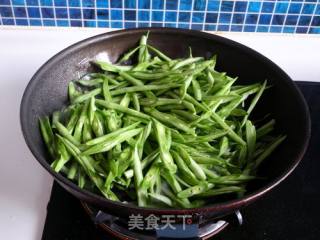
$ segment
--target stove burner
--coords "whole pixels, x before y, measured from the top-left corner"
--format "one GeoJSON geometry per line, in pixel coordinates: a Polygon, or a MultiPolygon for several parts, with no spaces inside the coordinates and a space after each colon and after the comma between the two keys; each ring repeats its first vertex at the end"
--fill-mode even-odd
{"type": "MultiPolygon", "coordinates": [[[[84,202],[81,202],[82,207],[84,208],[87,214],[91,217],[92,221],[102,229],[108,233],[111,234],[119,239],[132,240],[153,240],[158,239],[159,235],[164,238],[164,235],[155,230],[129,230],[128,225],[128,221],[111,215],[99,210],[98,210],[84,202]]],[[[227,217],[223,220],[209,220],[199,225],[192,224],[192,226],[186,224],[186,232],[191,232],[190,236],[186,238],[186,236],[181,237],[177,236],[177,232],[175,232],[174,237],[177,239],[199,239],[203,240],[208,239],[217,234],[223,230],[231,223],[237,222],[240,226],[244,222],[240,211],[236,211],[234,215],[231,216],[234,218],[227,217]],[[191,228],[197,227],[197,236],[193,236],[194,232],[191,228]]],[[[168,238],[173,239],[172,235],[168,238]]]]}

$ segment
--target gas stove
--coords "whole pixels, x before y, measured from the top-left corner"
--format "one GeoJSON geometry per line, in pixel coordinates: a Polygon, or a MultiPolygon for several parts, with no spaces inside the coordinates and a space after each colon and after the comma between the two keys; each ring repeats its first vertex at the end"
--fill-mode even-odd
{"type": "Polygon", "coordinates": [[[263,198],[249,206],[221,219],[209,221],[199,226],[187,222],[184,231],[169,232],[165,231],[149,231],[129,230],[127,220],[114,217],[80,201],[68,193],[56,183],[53,184],[51,196],[47,209],[47,216],[41,240],[76,240],[137,239],[142,240],[165,239],[173,239],[173,233],[175,238],[184,239],[210,239],[214,235],[213,239],[222,240],[236,239],[241,240],[271,240],[275,239],[306,240],[320,239],[319,217],[320,211],[320,176],[319,172],[320,166],[320,83],[302,82],[297,82],[309,106],[312,123],[312,135],[308,150],[298,167],[286,180],[263,198]],[[183,235],[187,232],[191,238],[187,238],[183,235]]]}

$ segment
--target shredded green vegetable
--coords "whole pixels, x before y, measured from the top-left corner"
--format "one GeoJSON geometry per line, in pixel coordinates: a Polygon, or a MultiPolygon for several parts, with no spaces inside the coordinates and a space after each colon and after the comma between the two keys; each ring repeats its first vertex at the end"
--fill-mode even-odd
{"type": "Polygon", "coordinates": [[[111,200],[135,203],[141,207],[186,208],[200,207],[222,195],[233,197],[245,193],[246,182],[257,178],[257,169],[285,139],[284,135],[272,136],[275,123],[275,119],[267,119],[256,124],[251,117],[253,112],[264,92],[268,87],[266,81],[249,85],[236,85],[237,79],[215,70],[217,58],[205,59],[201,57],[190,56],[184,59],[172,59],[153,46],[148,45],[148,34],[142,36],[139,45],[125,54],[116,64],[101,61],[93,63],[100,68],[101,72],[88,74],[79,80],[70,82],[68,88],[70,106],[63,110],[54,112],[51,118],[47,117],[40,119],[40,128],[44,142],[52,159],[51,165],[55,172],[59,172],[77,183],[79,187],[98,193],[111,200]]]}

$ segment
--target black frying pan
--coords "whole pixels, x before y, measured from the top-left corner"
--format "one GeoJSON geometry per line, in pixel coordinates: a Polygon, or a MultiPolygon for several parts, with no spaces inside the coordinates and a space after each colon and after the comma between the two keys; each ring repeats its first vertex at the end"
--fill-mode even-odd
{"type": "Polygon", "coordinates": [[[28,146],[39,163],[68,191],[80,199],[96,206],[111,214],[118,216],[126,217],[131,214],[141,214],[148,215],[152,213],[157,215],[168,214],[192,214],[195,218],[220,217],[236,210],[260,198],[287,177],[297,165],[301,159],[306,149],[310,135],[310,121],[308,109],[302,95],[288,75],[272,62],[257,52],[236,42],[211,34],[188,30],[159,28],[123,30],[99,35],[82,41],[67,48],[53,57],[38,70],[29,83],[23,95],[20,112],[22,131],[28,146]],[[243,198],[224,201],[214,201],[205,207],[193,209],[154,209],[129,206],[123,203],[111,201],[88,191],[81,189],[62,175],[54,172],[50,167],[49,162],[51,161],[41,137],[38,124],[38,118],[50,114],[55,110],[60,109],[67,103],[67,88],[68,82],[78,77],[87,71],[91,71],[89,61],[99,56],[107,57],[113,62],[117,60],[120,55],[137,44],[139,39],[148,29],[150,33],[149,42],[171,57],[187,57],[189,46],[193,48],[193,56],[211,57],[214,53],[218,55],[218,70],[227,72],[230,76],[239,76],[239,83],[244,84],[267,80],[273,87],[266,92],[256,108],[253,118],[259,118],[268,113],[277,120],[277,131],[287,135],[287,139],[260,167],[258,174],[266,179],[253,181],[248,185],[248,193],[243,198]]]}

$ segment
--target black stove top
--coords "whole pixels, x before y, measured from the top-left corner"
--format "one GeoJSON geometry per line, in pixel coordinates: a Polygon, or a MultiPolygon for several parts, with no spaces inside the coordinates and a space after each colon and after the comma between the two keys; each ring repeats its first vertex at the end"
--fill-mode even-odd
{"type": "MultiPolygon", "coordinates": [[[[282,183],[271,192],[264,197],[241,211],[244,221],[242,226],[235,224],[230,225],[213,239],[222,240],[236,239],[239,240],[290,240],[312,240],[320,239],[320,229],[319,225],[320,219],[320,115],[320,83],[298,82],[298,85],[303,93],[310,109],[312,122],[312,135],[308,150],[303,159],[295,171],[282,183]]],[[[47,216],[43,233],[42,240],[98,240],[114,239],[114,237],[108,235],[97,227],[85,212],[78,200],[63,189],[55,182],[53,186],[50,200],[47,209],[47,216]]]]}

